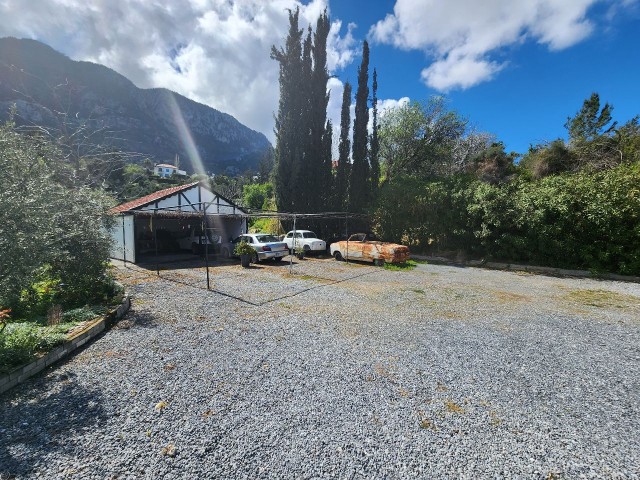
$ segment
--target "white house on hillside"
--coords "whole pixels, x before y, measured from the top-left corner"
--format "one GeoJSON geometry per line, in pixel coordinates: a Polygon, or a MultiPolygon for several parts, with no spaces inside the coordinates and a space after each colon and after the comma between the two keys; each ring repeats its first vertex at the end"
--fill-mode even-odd
{"type": "Polygon", "coordinates": [[[188,174],[183,170],[179,170],[177,166],[169,164],[163,164],[156,164],[154,167],[154,174],[155,174],[163,178],[170,177],[168,176],[175,175],[185,176],[188,174]]]}

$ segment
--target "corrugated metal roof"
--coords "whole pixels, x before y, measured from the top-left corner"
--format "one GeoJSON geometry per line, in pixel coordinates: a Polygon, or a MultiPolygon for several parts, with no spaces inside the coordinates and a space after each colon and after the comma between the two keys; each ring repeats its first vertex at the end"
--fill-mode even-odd
{"type": "Polygon", "coordinates": [[[109,210],[110,213],[122,213],[136,209],[147,205],[175,194],[176,193],[187,190],[201,183],[199,182],[194,182],[186,185],[172,187],[158,191],[140,198],[124,203],[109,210]]]}

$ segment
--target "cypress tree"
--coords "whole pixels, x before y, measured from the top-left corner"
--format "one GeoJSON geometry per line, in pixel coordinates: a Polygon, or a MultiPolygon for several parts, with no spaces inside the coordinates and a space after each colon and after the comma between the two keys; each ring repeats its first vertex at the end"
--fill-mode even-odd
{"type": "Polygon", "coordinates": [[[331,196],[333,189],[332,162],[333,127],[331,120],[328,118],[323,136],[322,169],[319,179],[319,184],[322,185],[322,190],[320,193],[320,197],[321,201],[320,206],[323,208],[317,211],[328,210],[331,205],[331,196]]]}
{"type": "Polygon", "coordinates": [[[346,82],[344,86],[343,97],[342,101],[339,146],[339,156],[334,185],[334,199],[333,206],[338,210],[342,210],[348,208],[348,182],[350,170],[349,159],[351,144],[349,135],[351,122],[350,115],[350,111],[352,88],[350,83],[346,82]]]}
{"type": "Polygon", "coordinates": [[[309,85],[309,109],[308,113],[310,141],[305,164],[305,168],[308,172],[308,183],[304,193],[308,196],[307,212],[316,212],[326,209],[326,205],[330,191],[331,165],[330,149],[327,158],[326,143],[327,131],[326,127],[327,119],[327,108],[329,97],[327,90],[327,84],[329,77],[327,66],[327,40],[330,28],[330,22],[326,9],[322,15],[318,18],[311,48],[313,64],[309,85]]]}
{"type": "Polygon", "coordinates": [[[303,31],[299,29],[299,9],[289,12],[290,26],[284,49],[272,48],[271,57],[280,63],[280,100],[278,114],[276,118],[275,189],[277,206],[281,211],[296,212],[316,212],[325,208],[331,191],[331,151],[325,147],[331,142],[331,134],[326,120],[329,95],[327,91],[328,74],[326,45],[331,23],[326,11],[317,19],[315,34],[310,26],[303,40],[303,31]]]}
{"type": "Polygon", "coordinates": [[[279,77],[280,89],[279,105],[275,128],[276,139],[275,160],[275,190],[277,206],[281,211],[294,211],[296,194],[296,187],[300,178],[302,151],[303,144],[300,128],[303,118],[304,105],[302,88],[302,50],[301,41],[303,32],[299,27],[299,8],[294,11],[289,11],[289,30],[284,49],[272,46],[271,57],[280,63],[279,77]]]}
{"type": "Polygon", "coordinates": [[[298,88],[302,97],[303,109],[299,124],[297,126],[300,136],[300,141],[301,151],[299,160],[300,162],[300,174],[295,186],[295,196],[294,203],[296,212],[309,212],[311,197],[309,190],[312,186],[312,179],[315,174],[315,165],[311,158],[312,144],[311,128],[312,120],[310,113],[312,103],[311,98],[311,82],[313,73],[312,52],[312,30],[309,26],[307,34],[303,43],[302,54],[302,61],[301,82],[298,88]]]}
{"type": "Polygon", "coordinates": [[[370,162],[371,170],[370,183],[371,191],[370,198],[373,202],[376,198],[379,184],[380,176],[379,149],[378,128],[377,115],[378,117],[377,104],[377,90],[378,86],[377,81],[377,72],[375,67],[373,71],[372,98],[372,109],[373,121],[372,132],[370,140],[370,162]]]}
{"type": "Polygon", "coordinates": [[[355,114],[353,136],[352,165],[350,178],[349,197],[349,207],[352,212],[362,212],[366,208],[369,195],[369,170],[367,150],[368,138],[367,130],[368,120],[368,97],[369,93],[368,82],[369,48],[366,39],[363,43],[362,61],[358,71],[358,86],[356,94],[355,114]]]}

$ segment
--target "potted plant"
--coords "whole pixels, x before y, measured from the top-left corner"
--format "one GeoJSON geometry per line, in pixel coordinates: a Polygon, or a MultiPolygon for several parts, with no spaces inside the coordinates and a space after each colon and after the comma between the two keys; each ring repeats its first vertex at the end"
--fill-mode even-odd
{"type": "Polygon", "coordinates": [[[249,244],[247,242],[241,241],[236,246],[234,250],[234,254],[240,257],[241,261],[242,268],[248,268],[250,264],[251,258],[255,253],[255,249],[249,244]]]}
{"type": "Polygon", "coordinates": [[[305,257],[305,252],[304,248],[300,246],[301,247],[296,246],[294,250],[294,253],[296,257],[300,260],[303,260],[305,257]]]}

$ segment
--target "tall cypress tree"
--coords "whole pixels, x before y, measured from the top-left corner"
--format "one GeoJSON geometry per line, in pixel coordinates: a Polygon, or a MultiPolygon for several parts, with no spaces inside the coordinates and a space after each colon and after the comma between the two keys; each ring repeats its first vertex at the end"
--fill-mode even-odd
{"type": "Polygon", "coordinates": [[[352,167],[351,170],[349,192],[349,209],[353,212],[362,212],[366,208],[369,195],[369,170],[367,150],[368,150],[368,135],[367,131],[368,119],[368,97],[369,93],[368,82],[369,48],[366,39],[363,43],[362,61],[358,71],[358,86],[356,95],[355,114],[353,136],[352,167]]]}
{"type": "Polygon", "coordinates": [[[326,209],[326,204],[330,190],[329,182],[331,178],[331,157],[326,158],[327,152],[325,148],[327,131],[326,127],[327,119],[327,108],[329,97],[327,90],[327,84],[329,77],[327,66],[327,40],[330,29],[330,21],[326,9],[317,20],[311,51],[313,64],[309,86],[309,110],[308,114],[310,142],[304,169],[308,171],[308,183],[305,193],[308,197],[308,212],[316,212],[326,209]]]}
{"type": "Polygon", "coordinates": [[[325,147],[331,142],[331,133],[326,119],[329,96],[327,92],[328,73],[326,44],[330,28],[330,22],[326,9],[318,19],[315,34],[310,27],[303,40],[303,31],[299,29],[299,8],[289,13],[290,26],[284,49],[272,48],[271,57],[280,63],[280,101],[276,124],[276,148],[275,189],[277,205],[280,210],[291,212],[316,212],[326,208],[331,190],[331,151],[325,147]]]}
{"type": "Polygon", "coordinates": [[[328,119],[325,128],[323,136],[322,165],[321,174],[319,178],[319,183],[323,186],[323,190],[320,194],[320,202],[318,211],[325,211],[331,209],[331,204],[333,187],[332,164],[333,125],[330,119],[328,119]]]}
{"type": "Polygon", "coordinates": [[[313,117],[309,114],[312,102],[311,95],[311,82],[313,74],[312,49],[312,28],[309,26],[307,34],[303,43],[302,56],[302,77],[299,87],[302,98],[303,105],[303,109],[301,118],[297,128],[301,136],[300,141],[301,150],[300,163],[301,167],[300,174],[295,186],[294,212],[309,212],[311,198],[309,194],[309,190],[312,186],[311,179],[315,165],[311,158],[312,144],[311,128],[313,117]]]}
{"type": "Polygon", "coordinates": [[[302,47],[301,43],[303,31],[299,27],[299,8],[294,11],[289,11],[289,30],[284,49],[272,46],[271,57],[280,63],[279,77],[280,89],[280,97],[275,129],[276,138],[275,161],[275,190],[277,206],[281,211],[294,211],[296,195],[296,189],[300,176],[302,152],[302,138],[300,127],[303,118],[304,96],[302,90],[302,47]]]}
{"type": "Polygon", "coordinates": [[[370,196],[370,200],[376,200],[380,177],[379,148],[378,129],[377,116],[378,118],[377,103],[377,90],[378,86],[377,81],[377,72],[375,67],[373,71],[372,98],[372,109],[373,121],[372,132],[370,140],[370,165],[371,169],[370,174],[370,185],[371,191],[370,196]]]}
{"type": "Polygon", "coordinates": [[[334,185],[334,199],[333,204],[336,209],[340,211],[348,207],[348,184],[350,169],[349,159],[351,147],[351,143],[349,134],[351,122],[350,115],[350,111],[352,88],[350,83],[346,82],[344,86],[341,113],[339,147],[338,145],[339,156],[334,185]]]}

